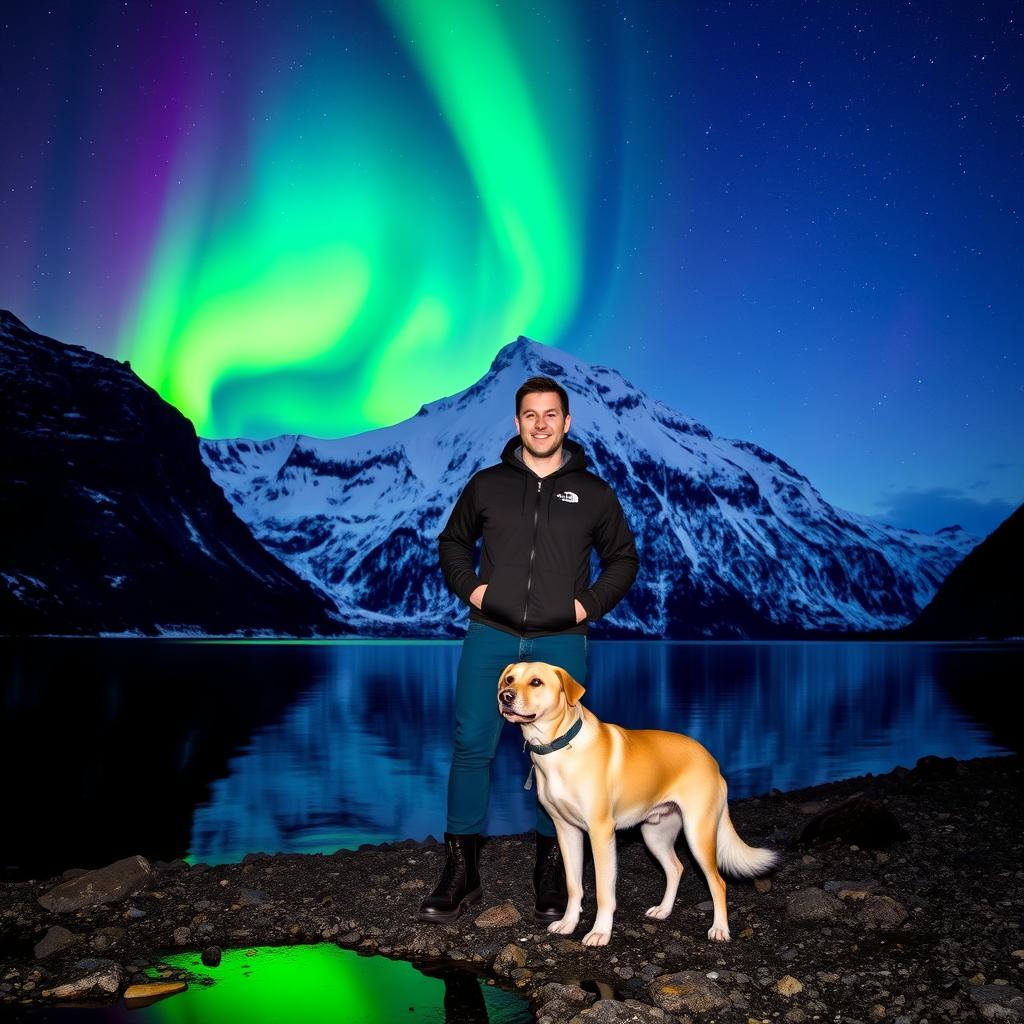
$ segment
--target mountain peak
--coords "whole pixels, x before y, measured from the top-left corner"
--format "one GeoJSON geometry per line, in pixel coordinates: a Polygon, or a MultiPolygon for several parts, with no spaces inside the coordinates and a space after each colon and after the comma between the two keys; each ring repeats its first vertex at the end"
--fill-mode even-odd
{"type": "Polygon", "coordinates": [[[526,369],[543,358],[540,353],[548,347],[523,335],[519,335],[515,340],[501,347],[492,361],[490,368],[490,373],[497,373],[520,361],[526,369]]]}
{"type": "Polygon", "coordinates": [[[0,309],[0,326],[7,328],[11,327],[26,331],[30,329],[17,317],[11,311],[4,309],[0,309]]]}

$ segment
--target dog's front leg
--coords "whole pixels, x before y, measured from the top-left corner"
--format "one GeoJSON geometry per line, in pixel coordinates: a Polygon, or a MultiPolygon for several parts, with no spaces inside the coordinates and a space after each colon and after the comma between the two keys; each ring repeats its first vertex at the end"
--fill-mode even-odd
{"type": "Polygon", "coordinates": [[[550,924],[547,929],[553,933],[566,935],[572,933],[578,925],[582,904],[583,832],[574,826],[552,815],[554,822],[566,877],[567,897],[567,907],[563,918],[550,924]]]}
{"type": "Polygon", "coordinates": [[[590,826],[589,833],[594,861],[596,883],[597,913],[592,929],[582,940],[584,945],[591,946],[605,945],[609,942],[616,905],[615,898],[617,865],[614,820],[609,820],[590,826]]]}

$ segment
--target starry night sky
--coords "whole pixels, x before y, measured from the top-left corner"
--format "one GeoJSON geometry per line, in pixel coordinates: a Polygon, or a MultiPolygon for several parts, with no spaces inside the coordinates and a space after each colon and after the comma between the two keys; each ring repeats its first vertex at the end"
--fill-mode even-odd
{"type": "Polygon", "coordinates": [[[0,15],[0,303],[39,332],[125,359],[208,436],[344,435],[396,422],[479,378],[500,346],[522,334],[620,370],[632,383],[724,436],[756,441],[801,470],[832,504],[928,532],[955,522],[984,536],[1024,499],[1024,401],[1022,175],[1024,164],[1024,4],[1006,2],[748,3],[438,0],[151,2],[8,2],[0,15]]]}

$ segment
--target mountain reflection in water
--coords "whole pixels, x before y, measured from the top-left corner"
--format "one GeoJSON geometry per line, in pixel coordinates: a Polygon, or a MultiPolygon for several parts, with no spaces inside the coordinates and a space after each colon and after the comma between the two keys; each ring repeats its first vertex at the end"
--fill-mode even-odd
{"type": "MultiPolygon", "coordinates": [[[[3,845],[7,877],[43,877],[69,867],[93,867],[137,852],[153,859],[224,862],[254,851],[322,851],[443,832],[458,642],[201,642],[134,640],[44,640],[0,644],[4,714],[2,759],[16,832],[3,845]]],[[[923,754],[970,757],[1019,749],[1019,727],[1002,712],[1002,693],[1024,674],[1024,644],[696,643],[593,641],[585,705],[599,717],[629,727],[657,727],[685,732],[703,742],[718,759],[734,798],[912,765],[923,754]]],[[[534,796],[521,788],[529,767],[518,728],[506,728],[495,760],[489,833],[524,832],[532,827],[534,796]]]]}

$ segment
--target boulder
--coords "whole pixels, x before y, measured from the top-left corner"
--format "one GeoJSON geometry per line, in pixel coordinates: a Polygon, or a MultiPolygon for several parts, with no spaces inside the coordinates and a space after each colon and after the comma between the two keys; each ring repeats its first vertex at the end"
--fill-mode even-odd
{"type": "Polygon", "coordinates": [[[1024,1019],[1024,995],[1016,986],[988,984],[970,988],[970,996],[983,1018],[990,1020],[1013,1022],[1024,1019]]]}
{"type": "Polygon", "coordinates": [[[125,974],[119,964],[109,963],[86,973],[73,980],[49,989],[44,989],[42,993],[44,997],[62,1000],[83,998],[93,996],[109,996],[116,995],[120,989],[125,974]]]}
{"type": "Polygon", "coordinates": [[[875,849],[890,845],[894,842],[907,839],[908,835],[891,812],[878,800],[858,793],[839,803],[822,811],[811,818],[800,831],[796,839],[797,845],[806,846],[837,840],[869,849],[875,849]]]}
{"type": "Polygon", "coordinates": [[[37,959],[43,959],[77,942],[81,941],[79,937],[75,935],[67,929],[58,925],[50,928],[45,935],[34,947],[34,954],[37,959]]]}
{"type": "Polygon", "coordinates": [[[525,967],[527,959],[525,950],[513,942],[503,947],[494,960],[494,971],[500,975],[509,976],[516,969],[525,967]]]}
{"type": "Polygon", "coordinates": [[[842,906],[841,902],[819,888],[811,887],[796,892],[790,898],[786,907],[786,913],[790,920],[799,923],[813,923],[833,920],[838,916],[842,906]]]}
{"type": "Polygon", "coordinates": [[[56,913],[64,913],[112,902],[136,893],[147,885],[153,870],[145,857],[137,855],[116,862],[105,867],[86,872],[60,884],[38,898],[38,902],[46,909],[56,913]]]}
{"type": "Polygon", "coordinates": [[[721,988],[699,971],[684,971],[658,977],[648,985],[648,992],[656,1006],[668,1013],[700,1013],[721,1008],[731,1003],[721,988]]]}
{"type": "Polygon", "coordinates": [[[858,919],[867,926],[888,929],[897,927],[905,921],[908,915],[906,910],[898,901],[886,896],[867,896],[858,909],[858,919]]]}
{"type": "Polygon", "coordinates": [[[511,926],[521,920],[521,916],[517,909],[510,903],[506,902],[487,909],[476,918],[474,922],[477,927],[486,929],[511,926]]]}
{"type": "Polygon", "coordinates": [[[602,999],[595,1002],[589,1009],[573,1018],[570,1024],[666,1024],[668,1019],[664,1011],[632,999],[623,1002],[609,999],[602,999]]]}

